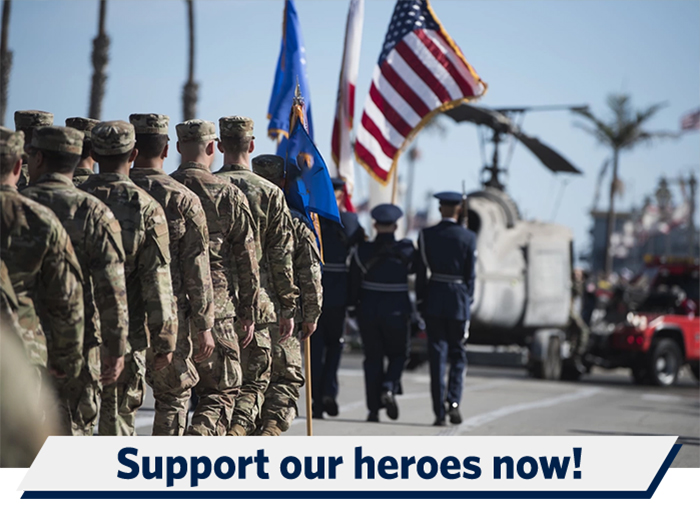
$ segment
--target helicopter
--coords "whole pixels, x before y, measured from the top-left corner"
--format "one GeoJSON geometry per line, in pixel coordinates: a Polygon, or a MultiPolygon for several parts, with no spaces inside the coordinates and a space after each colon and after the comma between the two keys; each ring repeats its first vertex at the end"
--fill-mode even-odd
{"type": "Polygon", "coordinates": [[[500,346],[515,344],[528,349],[527,367],[530,374],[537,378],[555,380],[576,374],[581,367],[576,346],[569,335],[573,268],[573,234],[570,228],[558,224],[523,219],[516,203],[507,191],[500,177],[508,171],[500,162],[500,145],[510,141],[510,157],[515,143],[520,141],[548,169],[554,173],[581,175],[581,171],[555,150],[538,139],[523,132],[516,118],[531,110],[583,110],[586,106],[523,107],[491,109],[463,103],[443,113],[456,121],[476,124],[481,130],[482,156],[487,142],[493,145],[492,160],[481,169],[481,189],[467,194],[467,227],[477,235],[476,281],[469,337],[469,344],[500,346]],[[483,137],[484,132],[490,132],[490,138],[483,137]]]}

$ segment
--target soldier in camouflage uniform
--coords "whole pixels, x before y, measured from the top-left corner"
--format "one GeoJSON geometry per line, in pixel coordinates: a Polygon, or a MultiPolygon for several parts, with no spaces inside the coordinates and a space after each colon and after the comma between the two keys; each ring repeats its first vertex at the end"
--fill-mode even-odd
{"type": "Polygon", "coordinates": [[[183,435],[187,427],[187,412],[192,389],[199,380],[194,361],[199,362],[209,359],[215,348],[212,330],[214,323],[213,293],[209,259],[209,237],[205,215],[200,201],[196,194],[165,173],[162,168],[168,152],[168,116],[156,114],[131,114],[130,121],[135,128],[138,155],[130,172],[130,178],[153,197],[163,207],[168,224],[170,239],[170,268],[178,315],[178,337],[173,363],[160,373],[147,373],[147,380],[154,392],[156,413],[152,435],[183,435]],[[197,342],[197,353],[193,356],[193,337],[197,342]]]}
{"type": "Polygon", "coordinates": [[[92,144],[91,143],[91,130],[99,121],[91,118],[75,117],[65,119],[65,126],[82,131],[84,135],[83,148],[80,160],[73,174],[72,180],[74,185],[78,186],[87,180],[90,175],[94,174],[93,170],[95,162],[91,155],[92,144]]]}
{"type": "Polygon", "coordinates": [[[46,370],[55,377],[69,379],[79,377],[83,364],[83,294],[80,267],[68,235],[55,215],[47,208],[21,195],[16,188],[21,172],[21,155],[24,144],[23,134],[0,126],[0,246],[2,258],[6,265],[17,299],[20,334],[30,363],[38,368],[40,375],[46,370]]]}
{"type": "Polygon", "coordinates": [[[92,153],[99,166],[99,173],[88,178],[80,187],[100,199],[110,208],[120,224],[124,251],[126,256],[125,265],[126,286],[129,315],[129,334],[124,369],[116,384],[104,387],[98,431],[99,435],[133,435],[136,410],[143,404],[145,388],[144,384],[147,347],[155,354],[149,371],[158,372],[170,365],[176,345],[177,323],[169,266],[170,256],[167,220],[161,206],[129,178],[129,167],[136,157],[134,126],[122,120],[98,123],[92,130],[92,153]]]}
{"type": "Polygon", "coordinates": [[[282,191],[266,180],[254,174],[250,168],[250,155],[254,149],[253,120],[238,115],[219,119],[221,141],[218,146],[224,154],[224,166],[216,173],[217,177],[228,179],[242,191],[247,198],[254,219],[257,255],[260,268],[261,289],[253,342],[242,350],[241,363],[243,374],[243,383],[236,405],[230,435],[247,435],[253,432],[270,378],[271,364],[271,331],[279,330],[281,340],[285,340],[293,334],[295,303],[299,292],[294,283],[292,262],[293,240],[291,218],[282,191]],[[272,302],[273,295],[277,297],[280,306],[279,317],[272,302]]]}
{"type": "MultiPolygon", "coordinates": [[[[272,367],[270,383],[266,392],[261,415],[261,436],[276,436],[288,430],[298,411],[297,405],[300,389],[304,384],[300,339],[305,340],[315,331],[317,322],[320,316],[323,298],[321,282],[321,257],[317,245],[315,235],[305,214],[290,208],[294,233],[294,244],[293,261],[295,282],[300,291],[299,306],[295,322],[301,323],[302,330],[299,338],[294,334],[285,341],[280,341],[277,331],[272,331],[272,367]]],[[[253,171],[284,190],[284,158],[274,155],[259,155],[252,160],[253,171]]],[[[279,306],[275,301],[275,305],[278,310],[279,306]]]]}
{"type": "Polygon", "coordinates": [[[23,190],[22,194],[51,209],[59,219],[68,233],[79,261],[84,279],[83,292],[85,311],[85,324],[83,354],[85,362],[80,378],[60,384],[62,401],[59,407],[59,415],[64,433],[75,435],[92,435],[99,408],[101,390],[100,379],[107,385],[115,382],[123,369],[128,327],[128,313],[124,272],[124,254],[119,223],[106,205],[91,195],[76,188],[72,182],[72,173],[81,156],[83,133],[75,129],[51,126],[34,129],[32,144],[28,146],[29,170],[32,185],[23,190]],[[100,356],[100,344],[104,353],[104,360],[100,356]],[[100,377],[101,361],[104,366],[100,377]]]}
{"type": "MultiPolygon", "coordinates": [[[[33,128],[53,125],[54,115],[48,112],[33,110],[24,110],[14,112],[15,130],[24,132],[24,142],[28,147],[32,140],[33,128]]],[[[23,162],[22,167],[22,173],[16,187],[20,190],[29,185],[29,180],[27,160],[27,155],[23,152],[22,157],[23,162]]]]}
{"type": "Polygon", "coordinates": [[[18,338],[20,332],[18,314],[19,304],[11,282],[8,269],[3,260],[0,260],[0,316],[4,325],[7,325],[8,330],[14,331],[18,338]]]}
{"type": "Polygon", "coordinates": [[[187,433],[191,435],[225,435],[231,423],[235,401],[242,381],[239,343],[245,347],[252,339],[254,331],[254,314],[257,307],[260,283],[254,233],[254,222],[245,195],[234,185],[213,175],[209,170],[215,156],[217,136],[214,123],[201,120],[190,120],[177,125],[178,142],[177,147],[182,156],[182,164],[171,176],[189,188],[200,198],[207,217],[211,271],[214,293],[216,319],[213,332],[217,347],[208,360],[196,363],[201,382],[194,389],[200,398],[187,433]],[[236,316],[242,338],[238,342],[234,322],[236,316]]]}

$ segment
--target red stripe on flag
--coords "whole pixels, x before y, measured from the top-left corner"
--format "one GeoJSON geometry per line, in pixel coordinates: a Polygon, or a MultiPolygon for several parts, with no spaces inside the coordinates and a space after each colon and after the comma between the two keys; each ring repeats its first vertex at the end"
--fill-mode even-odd
{"type": "Polygon", "coordinates": [[[388,121],[404,138],[408,136],[412,128],[384,98],[377,88],[374,82],[371,83],[369,94],[371,99],[376,106],[388,121]]]}
{"type": "MultiPolygon", "coordinates": [[[[462,69],[456,65],[455,67],[460,75],[466,80],[468,84],[472,81],[478,82],[478,80],[474,77],[470,71],[468,64],[464,63],[462,59],[458,54],[454,54],[454,51],[445,38],[442,33],[433,30],[433,34],[447,47],[451,50],[457,59],[458,61],[462,62],[464,68],[462,69]]],[[[476,92],[470,84],[470,88],[473,92],[473,96],[476,92]]]]}
{"type": "MultiPolygon", "coordinates": [[[[463,76],[450,60],[425,33],[423,30],[416,30],[415,34],[434,57],[446,70],[457,84],[464,96],[473,96],[474,92],[469,84],[463,76]]],[[[446,45],[449,52],[453,51],[446,45]]]]}
{"type": "Polygon", "coordinates": [[[439,82],[432,71],[421,61],[404,41],[401,41],[394,47],[399,54],[418,76],[435,94],[442,103],[446,103],[452,100],[452,99],[445,87],[439,82]]]}
{"type": "Polygon", "coordinates": [[[386,182],[388,178],[388,170],[384,170],[377,164],[376,160],[372,154],[358,141],[356,141],[355,150],[357,155],[366,165],[370,167],[374,174],[382,181],[386,182]]]}
{"type": "Polygon", "coordinates": [[[391,85],[397,93],[401,95],[404,99],[421,118],[427,116],[431,111],[419,96],[417,95],[385,60],[381,65],[380,68],[382,74],[391,85]]]}
{"type": "Polygon", "coordinates": [[[386,156],[393,160],[397,150],[384,136],[371,118],[364,111],[361,121],[362,125],[379,144],[386,156]]]}

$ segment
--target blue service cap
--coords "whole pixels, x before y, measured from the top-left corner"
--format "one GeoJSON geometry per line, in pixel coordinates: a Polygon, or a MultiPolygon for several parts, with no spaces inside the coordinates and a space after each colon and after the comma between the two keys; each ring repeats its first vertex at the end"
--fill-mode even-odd
{"type": "Polygon", "coordinates": [[[332,177],[331,180],[334,190],[343,189],[345,185],[345,181],[341,178],[337,177],[332,177]]]}
{"type": "Polygon", "coordinates": [[[443,192],[435,194],[434,193],[434,197],[438,199],[440,203],[456,205],[462,202],[462,194],[457,192],[453,192],[447,191],[449,192],[443,192]]]}
{"type": "Polygon", "coordinates": [[[394,223],[403,216],[403,212],[398,206],[391,204],[380,204],[372,209],[371,214],[372,218],[379,224],[384,225],[390,225],[394,223]]]}

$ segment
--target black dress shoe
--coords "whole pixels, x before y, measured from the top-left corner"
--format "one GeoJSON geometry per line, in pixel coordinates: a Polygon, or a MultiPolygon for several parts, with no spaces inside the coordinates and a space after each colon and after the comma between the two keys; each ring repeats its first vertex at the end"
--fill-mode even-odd
{"type": "Polygon", "coordinates": [[[397,404],[394,395],[391,391],[386,391],[382,393],[381,400],[382,405],[386,408],[387,415],[390,419],[394,420],[398,419],[399,415],[398,405],[397,404]]]}
{"type": "Polygon", "coordinates": [[[323,407],[326,413],[333,417],[338,416],[339,410],[336,400],[331,397],[327,396],[323,398],[323,407]]]}
{"type": "Polygon", "coordinates": [[[448,410],[447,414],[449,418],[451,424],[457,425],[462,423],[462,419],[461,414],[459,410],[459,406],[457,403],[448,404],[448,410]]]}
{"type": "Polygon", "coordinates": [[[367,421],[370,422],[379,422],[379,417],[378,412],[371,412],[368,414],[367,421]]]}
{"type": "Polygon", "coordinates": [[[323,419],[323,411],[312,411],[312,419],[323,419]]]}
{"type": "Polygon", "coordinates": [[[447,426],[447,423],[445,419],[444,418],[442,419],[436,419],[433,424],[433,426],[438,426],[442,427],[443,426],[447,426]]]}

